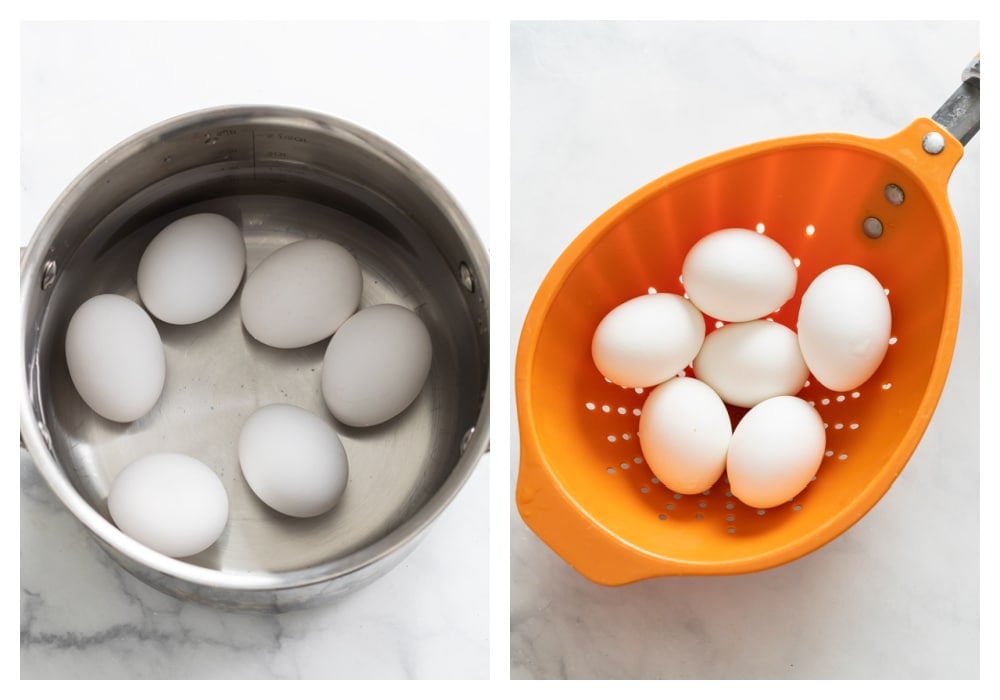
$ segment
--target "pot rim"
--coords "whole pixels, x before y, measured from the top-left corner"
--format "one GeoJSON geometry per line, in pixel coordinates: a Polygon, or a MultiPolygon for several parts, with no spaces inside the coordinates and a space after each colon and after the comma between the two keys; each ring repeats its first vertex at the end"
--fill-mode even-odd
{"type": "Polygon", "coordinates": [[[36,368],[28,363],[24,339],[33,318],[28,318],[26,300],[40,291],[47,251],[63,216],[85,192],[87,185],[115,168],[146,140],[174,131],[243,119],[281,120],[322,130],[336,137],[363,143],[413,180],[446,213],[476,270],[487,318],[489,310],[489,258],[480,238],[454,199],[437,179],[405,152],[379,136],[345,120],[309,110],[294,107],[267,105],[231,105],[198,110],[169,118],[133,134],[98,157],[64,189],[42,219],[21,255],[19,367],[20,417],[21,440],[44,479],[71,513],[107,546],[135,562],[174,579],[216,589],[270,591],[303,587],[340,579],[384,560],[419,537],[457,495],[488,448],[489,430],[490,384],[488,372],[478,418],[449,477],[418,511],[385,536],[348,556],[318,565],[274,573],[226,571],[211,569],[168,557],[128,537],[91,506],[74,487],[52,454],[42,423],[34,410],[28,378],[36,368]]]}

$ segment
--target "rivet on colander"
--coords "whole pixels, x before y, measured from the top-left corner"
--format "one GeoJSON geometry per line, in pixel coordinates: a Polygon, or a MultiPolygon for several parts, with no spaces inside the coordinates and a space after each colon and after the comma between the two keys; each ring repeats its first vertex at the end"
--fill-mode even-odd
{"type": "Polygon", "coordinates": [[[863,231],[869,238],[876,239],[882,236],[883,232],[883,224],[877,217],[866,217],[863,222],[863,231]]]}
{"type": "Polygon", "coordinates": [[[937,131],[927,132],[922,141],[922,146],[925,152],[931,155],[936,155],[942,152],[945,146],[945,141],[943,135],[937,131]]]}
{"type": "Polygon", "coordinates": [[[54,284],[57,271],[57,266],[55,260],[49,260],[44,263],[42,271],[41,290],[47,290],[54,284]]]}
{"type": "Polygon", "coordinates": [[[905,194],[901,187],[895,184],[887,184],[884,190],[885,197],[892,205],[897,206],[901,205],[905,199],[905,194]]]}

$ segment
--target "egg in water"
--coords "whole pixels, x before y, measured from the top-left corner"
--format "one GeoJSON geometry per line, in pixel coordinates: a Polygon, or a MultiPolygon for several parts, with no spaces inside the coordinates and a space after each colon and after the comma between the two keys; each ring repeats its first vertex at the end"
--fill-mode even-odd
{"type": "Polygon", "coordinates": [[[146,415],[158,401],[165,383],[166,363],[162,341],[155,325],[145,310],[128,298],[112,294],[102,294],[87,300],[73,314],[67,328],[65,343],[66,360],[72,383],[86,404],[98,414],[109,420],[122,423],[132,422],[146,415]]]}
{"type": "Polygon", "coordinates": [[[286,515],[303,518],[317,516],[330,510],[339,502],[347,487],[349,472],[346,450],[334,429],[326,422],[306,409],[286,404],[270,404],[257,409],[245,422],[239,437],[238,448],[239,463],[245,480],[257,497],[271,508],[286,515]]]}
{"type": "Polygon", "coordinates": [[[207,549],[222,535],[228,520],[229,504],[227,493],[219,478],[211,468],[193,457],[176,453],[156,453],[136,460],[119,473],[112,484],[108,498],[108,508],[115,525],[127,535],[156,551],[171,557],[188,557],[207,549]]]}
{"type": "Polygon", "coordinates": [[[181,218],[168,225],[149,243],[140,260],[137,273],[138,294],[146,308],[154,317],[171,324],[193,324],[209,318],[222,309],[234,295],[243,277],[246,261],[246,249],[240,228],[228,218],[212,213],[200,213],[181,218]]]}
{"type": "Polygon", "coordinates": [[[249,275],[242,292],[240,302],[242,321],[248,333],[260,342],[272,347],[285,349],[304,347],[328,338],[359,308],[363,280],[361,270],[355,258],[342,246],[327,240],[309,239],[289,244],[270,254],[249,275]]]}
{"type": "Polygon", "coordinates": [[[382,423],[401,413],[417,398],[430,372],[432,357],[432,344],[430,334],[419,316],[405,307],[392,304],[381,304],[363,309],[346,321],[332,338],[323,359],[321,386],[322,394],[331,413],[342,423],[357,427],[367,427],[382,423]]]}

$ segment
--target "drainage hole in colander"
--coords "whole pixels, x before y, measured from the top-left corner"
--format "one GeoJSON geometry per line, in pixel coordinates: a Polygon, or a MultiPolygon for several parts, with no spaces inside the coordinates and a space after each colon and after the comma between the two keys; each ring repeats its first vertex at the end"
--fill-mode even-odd
{"type": "Polygon", "coordinates": [[[673,511],[675,509],[675,505],[671,503],[666,505],[666,509],[669,511],[673,511]]]}
{"type": "Polygon", "coordinates": [[[608,467],[607,469],[607,473],[610,474],[615,474],[615,470],[614,467],[608,467]]]}
{"type": "Polygon", "coordinates": [[[885,383],[882,385],[882,389],[885,390],[889,390],[892,386],[892,384],[890,383],[885,383]]]}
{"type": "Polygon", "coordinates": [[[636,394],[642,394],[645,392],[644,391],[643,387],[636,387],[634,390],[636,394]]]}
{"type": "Polygon", "coordinates": [[[815,401],[810,400],[808,403],[811,407],[815,407],[815,401]]]}
{"type": "Polygon", "coordinates": [[[757,511],[757,515],[760,516],[761,516],[765,515],[766,511],[767,510],[762,509],[758,509],[757,511]]]}
{"type": "Polygon", "coordinates": [[[736,530],[735,527],[729,527],[726,531],[730,534],[735,534],[736,530]]]}
{"type": "Polygon", "coordinates": [[[637,417],[641,415],[641,409],[637,408],[634,408],[632,412],[634,416],[638,416],[637,417]]]}
{"type": "Polygon", "coordinates": [[[637,456],[633,458],[633,462],[636,464],[641,464],[643,461],[642,457],[638,456],[637,456]]]}
{"type": "Polygon", "coordinates": [[[676,493],[672,495],[675,500],[681,500],[682,496],[682,495],[678,493],[676,493]]]}
{"type": "Polygon", "coordinates": [[[859,391],[855,391],[851,393],[851,397],[857,399],[855,398],[859,398],[861,395],[861,393],[859,391]]]}
{"type": "Polygon", "coordinates": [[[851,423],[848,427],[852,430],[856,430],[859,428],[859,424],[857,423],[851,423]]]}
{"type": "Polygon", "coordinates": [[[612,435],[608,435],[607,437],[608,441],[612,443],[616,442],[616,436],[612,435]]]}
{"type": "Polygon", "coordinates": [[[593,402],[586,402],[585,406],[587,410],[591,411],[595,410],[596,406],[593,402]]]}
{"type": "Polygon", "coordinates": [[[830,399],[825,397],[821,399],[820,403],[825,406],[830,404],[830,399]]]}
{"type": "Polygon", "coordinates": [[[629,467],[628,463],[624,462],[619,465],[622,470],[627,470],[630,468],[629,467]]]}
{"type": "Polygon", "coordinates": [[[896,344],[898,339],[895,337],[890,337],[887,343],[891,346],[896,344]]]}
{"type": "Polygon", "coordinates": [[[703,492],[702,491],[702,495],[707,496],[709,496],[711,492],[710,489],[708,489],[703,492]]]}
{"type": "Polygon", "coordinates": [[[727,522],[732,522],[735,520],[735,516],[731,515],[729,515],[725,517],[727,522]]]}
{"type": "Polygon", "coordinates": [[[836,430],[840,430],[845,426],[841,423],[837,423],[834,425],[834,429],[836,430]]]}
{"type": "Polygon", "coordinates": [[[824,430],[829,428],[829,424],[824,422],[824,430]]]}
{"type": "Polygon", "coordinates": [[[651,479],[651,483],[655,485],[660,483],[659,479],[655,477],[654,477],[652,478],[651,479]]]}
{"type": "Polygon", "coordinates": [[[622,436],[623,440],[627,440],[626,441],[630,439],[630,434],[628,433],[623,433],[622,436]]]}
{"type": "Polygon", "coordinates": [[[838,457],[839,460],[843,461],[847,459],[848,457],[849,456],[845,453],[841,453],[838,457]]]}
{"type": "Polygon", "coordinates": [[[811,384],[810,380],[807,379],[804,383],[803,386],[803,388],[808,388],[811,384]]]}
{"type": "Polygon", "coordinates": [[[793,510],[796,511],[800,511],[802,510],[802,506],[801,504],[797,504],[793,506],[793,510]]]}
{"type": "Polygon", "coordinates": [[[733,510],[735,506],[734,505],[732,502],[727,502],[725,506],[726,509],[729,510],[733,510]]]}
{"type": "Polygon", "coordinates": [[[611,379],[607,378],[609,377],[604,377],[604,381],[607,383],[612,383],[611,379]]]}
{"type": "Polygon", "coordinates": [[[717,329],[721,328],[725,325],[723,321],[716,321],[715,324],[715,328],[717,329]]]}
{"type": "Polygon", "coordinates": [[[796,268],[799,268],[801,264],[801,260],[798,258],[793,258],[793,263],[796,268]]]}
{"type": "Polygon", "coordinates": [[[697,515],[695,516],[697,520],[702,520],[704,516],[703,515],[701,512],[695,514],[697,515]]]}
{"type": "Polygon", "coordinates": [[[806,236],[810,236],[814,235],[816,230],[814,226],[810,224],[806,226],[805,230],[806,236]]]}
{"type": "Polygon", "coordinates": [[[732,498],[733,495],[731,491],[730,490],[726,490],[725,493],[725,497],[728,498],[732,498]]]}
{"type": "Polygon", "coordinates": [[[656,294],[657,294],[657,292],[656,288],[652,287],[649,287],[647,291],[647,293],[651,295],[656,294]]]}
{"type": "Polygon", "coordinates": [[[667,519],[667,515],[665,514],[659,514],[659,516],[658,516],[661,521],[663,521],[667,519]]]}
{"type": "Polygon", "coordinates": [[[766,228],[764,223],[757,223],[755,228],[757,233],[762,234],[766,231],[766,228]]]}
{"type": "Polygon", "coordinates": [[[707,502],[703,501],[702,501],[698,503],[699,507],[700,508],[704,509],[707,508],[707,502]]]}
{"type": "Polygon", "coordinates": [[[645,486],[644,486],[640,488],[640,492],[644,494],[650,493],[649,492],[649,488],[645,486]]]}
{"type": "Polygon", "coordinates": [[[832,457],[834,454],[835,453],[831,450],[827,450],[825,453],[825,456],[828,457],[832,457]]]}
{"type": "Polygon", "coordinates": [[[602,405],[601,410],[605,413],[610,413],[611,409],[609,405],[602,405]]]}
{"type": "Polygon", "coordinates": [[[836,397],[836,401],[839,402],[844,402],[846,398],[844,395],[839,395],[836,397]]]}
{"type": "Polygon", "coordinates": [[[620,415],[624,415],[627,413],[627,409],[624,407],[620,407],[616,410],[620,415]]]}

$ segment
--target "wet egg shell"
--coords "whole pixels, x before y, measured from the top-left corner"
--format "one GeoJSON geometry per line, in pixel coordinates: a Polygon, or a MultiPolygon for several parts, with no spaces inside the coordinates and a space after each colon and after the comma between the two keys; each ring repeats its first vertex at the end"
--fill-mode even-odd
{"type": "Polygon", "coordinates": [[[806,488],[818,470],[824,455],[826,437],[822,419],[816,410],[801,399],[791,396],[779,396],[764,401],[751,408],[743,417],[733,433],[728,452],[726,468],[730,489],[733,495],[748,506],[765,509],[786,503],[806,488]]]}
{"type": "Polygon", "coordinates": [[[192,556],[210,547],[221,535],[227,523],[229,508],[227,493],[218,476],[207,465],[187,455],[174,453],[159,453],[146,456],[130,464],[115,479],[108,495],[108,506],[111,517],[118,528],[137,541],[159,552],[172,557],[192,556]]]}
{"type": "Polygon", "coordinates": [[[246,262],[246,249],[240,228],[228,218],[212,213],[199,213],[181,218],[168,225],[149,243],[140,260],[137,273],[137,285],[140,298],[150,314],[165,322],[173,324],[192,324],[207,319],[221,310],[234,295],[242,279],[246,262]]]}
{"type": "Polygon", "coordinates": [[[891,309],[882,285],[869,271],[854,265],[839,265],[827,269],[815,278],[802,296],[797,325],[800,348],[805,362],[811,372],[822,385],[833,391],[848,391],[857,388],[873,375],[883,360],[888,349],[891,330],[891,309]]]}
{"type": "Polygon", "coordinates": [[[717,231],[702,238],[689,250],[682,264],[682,275],[684,288],[693,304],[704,313],[717,319],[730,322],[748,321],[764,317],[779,308],[794,295],[797,279],[797,269],[787,251],[773,239],[750,230],[733,228],[717,231]]]}
{"type": "Polygon", "coordinates": [[[331,340],[324,356],[322,371],[322,393],[330,411],[340,422],[357,427],[366,427],[384,422],[404,411],[418,396],[429,374],[432,357],[432,344],[430,335],[422,320],[410,310],[398,305],[382,304],[363,309],[346,321],[331,340]]]}
{"type": "Polygon", "coordinates": [[[343,247],[327,240],[309,239],[289,244],[270,254],[250,273],[242,291],[240,305],[243,323],[249,334],[262,343],[277,348],[299,348],[323,340],[335,332],[358,308],[362,291],[362,274],[356,259],[343,247]]]}
{"type": "Polygon", "coordinates": [[[732,432],[729,414],[723,402],[709,386],[693,378],[679,377],[663,383],[650,393],[641,410],[638,438],[644,458],[652,471],[667,488],[682,494],[695,494],[710,488],[724,472],[732,432]]]}
{"type": "Polygon", "coordinates": [[[809,372],[802,358],[796,334],[784,325],[765,319],[745,322],[728,324],[708,334],[694,363],[694,371],[698,378],[713,388],[724,401],[735,406],[749,408],[764,400],[775,396],[796,394],[801,390],[809,372]]]}
{"type": "Polygon", "coordinates": [[[245,422],[239,437],[238,447],[239,461],[244,478],[257,497],[274,510],[293,517],[312,517],[330,510],[339,502],[347,486],[349,473],[347,454],[339,437],[332,426],[306,409],[286,404],[270,404],[257,409],[245,422]]]}
{"type": "Polygon", "coordinates": [[[166,367],[163,346],[155,324],[141,307],[126,297],[110,294],[94,296],[82,304],[74,313],[67,328],[65,346],[67,365],[72,382],[86,404],[97,413],[108,420],[125,423],[139,419],[151,410],[159,399],[165,382],[166,367]]]}
{"type": "Polygon", "coordinates": [[[701,313],[687,300],[677,294],[657,293],[633,298],[619,305],[606,314],[599,324],[593,336],[591,350],[593,361],[600,372],[614,383],[631,388],[657,385],[676,375],[687,367],[697,355],[705,336],[705,320],[701,313]]]}

